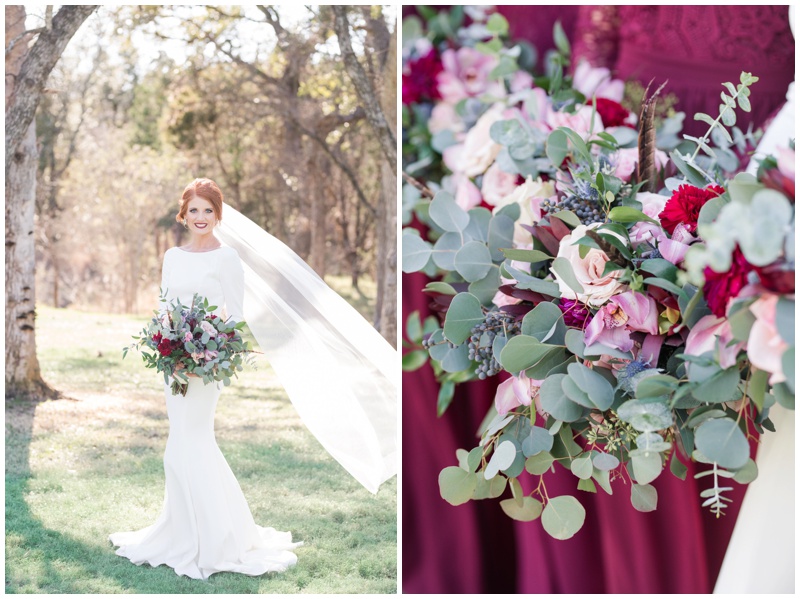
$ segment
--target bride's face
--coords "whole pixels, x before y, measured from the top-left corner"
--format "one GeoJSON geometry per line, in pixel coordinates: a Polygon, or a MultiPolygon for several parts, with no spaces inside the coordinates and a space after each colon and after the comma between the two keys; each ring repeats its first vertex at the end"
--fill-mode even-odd
{"type": "Polygon", "coordinates": [[[212,204],[208,200],[196,196],[189,201],[186,216],[188,229],[191,233],[203,236],[211,233],[216,223],[216,218],[212,204]]]}

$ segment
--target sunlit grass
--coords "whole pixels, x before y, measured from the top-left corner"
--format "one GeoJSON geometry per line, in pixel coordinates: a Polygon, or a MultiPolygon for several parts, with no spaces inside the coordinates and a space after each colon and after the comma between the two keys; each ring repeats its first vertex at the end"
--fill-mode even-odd
{"type": "Polygon", "coordinates": [[[168,429],[163,393],[163,379],[143,367],[136,353],[123,360],[121,349],[143,325],[148,316],[120,316],[39,307],[37,313],[39,355],[44,378],[67,397],[39,404],[6,403],[6,592],[19,593],[396,593],[396,481],[389,481],[375,497],[353,480],[322,448],[302,424],[268,365],[258,356],[258,370],[248,370],[221,395],[216,421],[217,440],[239,481],[257,523],[291,532],[306,545],[297,549],[299,564],[285,573],[251,577],[230,573],[217,573],[205,582],[179,577],[169,567],[136,566],[116,555],[106,537],[112,532],[137,529],[152,524],[162,507],[164,488],[162,457],[168,429]]]}

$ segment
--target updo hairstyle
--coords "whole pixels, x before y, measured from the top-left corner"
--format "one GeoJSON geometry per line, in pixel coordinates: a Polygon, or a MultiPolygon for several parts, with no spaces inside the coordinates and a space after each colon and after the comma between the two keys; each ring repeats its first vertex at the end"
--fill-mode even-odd
{"type": "Polygon", "coordinates": [[[179,212],[176,217],[176,221],[182,223],[186,216],[189,202],[196,196],[205,199],[211,203],[217,220],[221,220],[222,216],[223,196],[222,192],[214,181],[206,178],[197,178],[186,186],[179,202],[180,206],[179,212]]]}

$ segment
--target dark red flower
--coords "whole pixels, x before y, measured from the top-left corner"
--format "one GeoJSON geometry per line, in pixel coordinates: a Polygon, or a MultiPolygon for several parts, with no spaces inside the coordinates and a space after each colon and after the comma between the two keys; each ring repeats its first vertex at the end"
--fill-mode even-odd
{"type": "Polygon", "coordinates": [[[578,301],[561,298],[558,306],[564,314],[564,320],[566,325],[570,327],[576,327],[580,329],[584,328],[590,315],[584,304],[578,301]]]}
{"type": "Polygon", "coordinates": [[[162,338],[162,334],[159,332],[152,336],[152,340],[157,344],[159,344],[161,342],[162,338]]]}
{"type": "Polygon", "coordinates": [[[437,86],[437,74],[444,70],[435,49],[430,49],[427,53],[409,61],[403,68],[402,81],[402,101],[404,105],[426,101],[433,101],[441,98],[437,86]]]}
{"type": "Polygon", "coordinates": [[[714,315],[721,318],[725,317],[729,300],[737,297],[748,280],[748,274],[755,269],[746,259],[737,245],[732,257],[732,263],[730,269],[724,273],[717,273],[708,267],[704,268],[705,283],[703,289],[704,296],[709,307],[714,315]]]}
{"type": "MultiPolygon", "coordinates": [[[[625,121],[629,118],[630,113],[627,109],[617,102],[606,98],[596,98],[596,109],[602,120],[603,126],[606,128],[626,125],[625,121]]],[[[587,105],[592,105],[592,99],[587,100],[587,105]]]]}
{"type": "Polygon", "coordinates": [[[174,347],[173,342],[168,339],[164,338],[159,343],[157,348],[162,356],[168,356],[173,351],[174,347]]]}
{"type": "Polygon", "coordinates": [[[761,283],[768,290],[781,295],[795,294],[795,271],[792,264],[782,261],[777,261],[769,265],[762,267],[754,267],[761,283]]]}
{"type": "Polygon", "coordinates": [[[725,190],[716,184],[703,189],[688,185],[682,185],[673,194],[666,204],[663,210],[659,215],[661,226],[672,235],[676,226],[681,223],[692,233],[696,232],[700,210],[707,201],[722,194],[725,190]]]}

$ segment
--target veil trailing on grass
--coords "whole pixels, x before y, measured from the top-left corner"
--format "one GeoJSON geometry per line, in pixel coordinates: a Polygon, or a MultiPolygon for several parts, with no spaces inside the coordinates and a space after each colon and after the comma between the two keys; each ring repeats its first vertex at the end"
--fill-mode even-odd
{"type": "Polygon", "coordinates": [[[223,224],[213,232],[222,243],[236,249],[241,259],[245,274],[244,318],[304,423],[321,444],[350,474],[370,491],[376,493],[380,484],[396,474],[397,381],[397,354],[388,342],[353,308],[324,282],[294,251],[226,203],[223,209],[223,224]]]}

